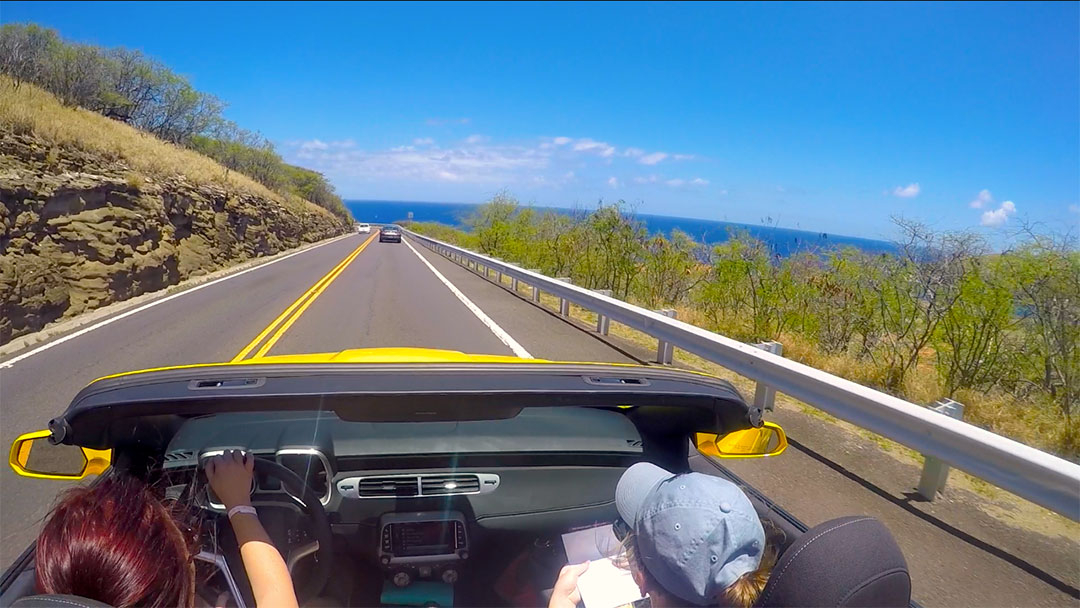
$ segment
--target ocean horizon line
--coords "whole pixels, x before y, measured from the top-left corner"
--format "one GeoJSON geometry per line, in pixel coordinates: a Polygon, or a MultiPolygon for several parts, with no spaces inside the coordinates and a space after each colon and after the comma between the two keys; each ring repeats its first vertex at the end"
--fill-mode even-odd
{"type": "MultiPolygon", "coordinates": [[[[886,240],[827,232],[784,227],[765,223],[759,224],[634,212],[634,217],[640,220],[649,232],[668,235],[677,229],[704,243],[711,244],[722,243],[730,238],[732,229],[746,233],[769,244],[777,254],[784,256],[811,249],[829,249],[849,245],[872,253],[895,252],[896,244],[886,240]]],[[[410,201],[383,199],[346,199],[346,203],[360,222],[366,219],[387,222],[408,220],[436,222],[463,228],[468,211],[484,203],[470,203],[427,201],[410,201]],[[421,207],[409,210],[409,206],[421,207]],[[414,214],[412,218],[406,217],[410,213],[414,214]]],[[[525,204],[520,207],[567,214],[588,213],[592,209],[580,207],[573,208],[525,204]]]]}

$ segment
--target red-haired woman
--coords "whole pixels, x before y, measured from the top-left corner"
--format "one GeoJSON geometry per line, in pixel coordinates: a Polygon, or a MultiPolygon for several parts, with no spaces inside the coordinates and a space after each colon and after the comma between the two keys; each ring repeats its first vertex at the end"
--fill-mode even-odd
{"type": "MultiPolygon", "coordinates": [[[[194,554],[199,550],[195,533],[178,522],[173,513],[139,480],[124,476],[111,476],[90,487],[72,489],[65,493],[48,518],[38,538],[35,557],[38,592],[77,595],[120,608],[135,606],[170,607],[192,607],[195,603],[194,554]]],[[[211,487],[229,510],[229,516],[257,605],[261,608],[294,608],[298,605],[286,565],[248,504],[254,460],[237,451],[230,451],[207,462],[206,471],[211,487]]]]}

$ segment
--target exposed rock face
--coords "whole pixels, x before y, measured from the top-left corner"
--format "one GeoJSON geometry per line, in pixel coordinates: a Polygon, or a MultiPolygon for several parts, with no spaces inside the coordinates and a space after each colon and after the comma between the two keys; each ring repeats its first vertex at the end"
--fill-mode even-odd
{"type": "Polygon", "coordinates": [[[28,135],[1,133],[0,142],[0,344],[44,327],[47,323],[120,300],[173,285],[189,277],[342,233],[347,228],[340,219],[310,203],[284,203],[212,185],[195,185],[179,177],[159,182],[129,170],[122,162],[94,156],[76,148],[54,146],[28,135]]]}

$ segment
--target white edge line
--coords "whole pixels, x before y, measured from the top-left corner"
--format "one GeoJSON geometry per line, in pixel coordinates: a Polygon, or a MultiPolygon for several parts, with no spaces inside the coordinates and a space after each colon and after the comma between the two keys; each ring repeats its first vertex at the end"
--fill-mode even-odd
{"type": "Polygon", "coordinates": [[[530,359],[535,358],[493,320],[469,299],[406,240],[401,240],[453,294],[502,342],[513,351],[517,357],[530,359]]]}
{"type": "MultiPolygon", "coordinates": [[[[133,315],[147,309],[219,283],[280,262],[299,254],[305,253],[343,239],[335,237],[335,239],[293,252],[278,258],[190,288],[182,291],[153,301],[118,315],[107,318],[97,323],[47,343],[27,352],[6,361],[0,364],[0,369],[10,368],[15,364],[34,355],[100,328],[133,315]]],[[[352,235],[345,235],[345,238],[352,235]]]]}

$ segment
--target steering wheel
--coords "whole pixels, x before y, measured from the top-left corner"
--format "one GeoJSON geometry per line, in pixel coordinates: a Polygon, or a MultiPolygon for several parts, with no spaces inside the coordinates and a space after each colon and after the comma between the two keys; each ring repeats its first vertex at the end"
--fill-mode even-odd
{"type": "MultiPolygon", "coordinates": [[[[296,560],[316,551],[324,558],[316,561],[314,568],[308,571],[304,581],[300,585],[294,578],[293,583],[298,603],[302,605],[317,596],[328,582],[331,572],[331,557],[333,553],[331,527],[324,507],[312,489],[294,472],[276,462],[257,458],[254,462],[255,473],[277,479],[288,491],[292,497],[300,497],[297,501],[311,523],[314,539],[306,551],[302,547],[299,555],[290,555],[288,559],[290,568],[296,560]],[[313,552],[311,546],[315,547],[313,552]]],[[[253,597],[244,597],[244,603],[254,606],[253,597]]],[[[221,556],[209,555],[205,561],[216,561],[221,556]]],[[[233,589],[234,595],[239,590],[233,589]]],[[[232,577],[227,572],[226,577],[232,577]]]]}

